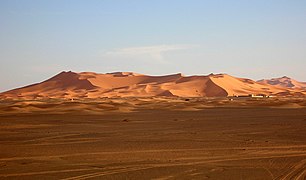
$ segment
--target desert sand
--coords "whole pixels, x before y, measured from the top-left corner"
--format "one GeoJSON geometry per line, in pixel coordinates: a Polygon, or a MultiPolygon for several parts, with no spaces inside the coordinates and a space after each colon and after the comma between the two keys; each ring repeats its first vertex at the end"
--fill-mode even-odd
{"type": "Polygon", "coordinates": [[[19,99],[28,99],[61,98],[71,99],[80,98],[82,99],[87,98],[96,99],[94,98],[133,97],[154,97],[158,96],[177,97],[216,97],[239,96],[245,96],[251,94],[260,94],[278,96],[306,96],[306,84],[287,77],[277,78],[266,80],[255,81],[247,78],[240,78],[225,74],[213,74],[197,76],[185,76],[180,73],[170,75],[156,76],[145,75],[131,72],[118,72],[102,74],[91,72],[87,72],[77,73],[69,71],[70,72],[62,72],[55,76],[43,82],[5,92],[0,94],[0,98],[19,99]]]}
{"type": "Polygon", "coordinates": [[[71,72],[62,72],[46,81],[1,93],[0,102],[0,179],[151,179],[302,179],[306,178],[306,84],[286,77],[255,81],[250,79],[234,77],[226,74],[212,74],[205,76],[185,76],[180,73],[162,76],[151,76],[129,72],[119,72],[103,74],[88,72],[79,73],[71,72]],[[270,97],[248,97],[249,94],[264,94],[270,97]]]}
{"type": "MultiPolygon", "coordinates": [[[[279,98],[241,98],[219,97],[214,98],[150,97],[113,98],[81,99],[72,101],[63,99],[35,100],[16,100],[4,99],[0,101],[0,179],[148,179],[306,179],[306,99],[301,97],[279,98]]],[[[88,87],[86,81],[83,86],[88,87]]]]}

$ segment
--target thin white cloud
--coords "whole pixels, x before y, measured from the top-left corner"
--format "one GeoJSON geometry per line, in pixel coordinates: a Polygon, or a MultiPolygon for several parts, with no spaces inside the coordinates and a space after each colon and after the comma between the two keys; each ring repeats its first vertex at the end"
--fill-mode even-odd
{"type": "Polygon", "coordinates": [[[177,45],[162,45],[148,46],[134,47],[120,48],[111,50],[104,53],[105,56],[120,57],[130,57],[134,58],[147,57],[149,56],[155,60],[162,62],[164,62],[164,53],[166,53],[172,51],[184,50],[193,48],[196,45],[179,44],[175,44],[177,45]]]}

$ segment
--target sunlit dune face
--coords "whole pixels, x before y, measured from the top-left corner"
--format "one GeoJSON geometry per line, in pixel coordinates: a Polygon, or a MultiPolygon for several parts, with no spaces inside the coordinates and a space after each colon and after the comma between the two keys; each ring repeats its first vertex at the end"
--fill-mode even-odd
{"type": "Polygon", "coordinates": [[[152,76],[140,74],[132,72],[117,72],[102,74],[91,72],[85,72],[77,73],[69,71],[70,72],[63,72],[43,82],[2,93],[1,96],[5,98],[26,98],[30,99],[45,98],[89,98],[112,97],[152,97],[156,96],[177,97],[215,97],[238,96],[246,96],[252,94],[276,95],[281,96],[304,96],[306,93],[306,83],[296,81],[287,77],[277,79],[254,81],[250,79],[240,78],[234,77],[227,74],[212,74],[205,76],[185,76],[180,73],[161,76],[152,76]]]}

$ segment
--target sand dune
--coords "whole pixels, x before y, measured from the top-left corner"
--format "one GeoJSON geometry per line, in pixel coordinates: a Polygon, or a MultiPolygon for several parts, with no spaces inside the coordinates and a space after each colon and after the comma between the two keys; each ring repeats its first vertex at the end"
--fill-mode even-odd
{"type": "Polygon", "coordinates": [[[105,74],[65,72],[41,83],[3,93],[7,97],[18,97],[14,99],[0,99],[0,179],[192,179],[259,179],[305,179],[306,151],[305,131],[306,97],[245,98],[233,97],[198,97],[202,96],[227,96],[231,94],[245,94],[250,92],[268,91],[281,92],[284,88],[258,83],[248,79],[237,78],[224,74],[204,76],[194,76],[186,77],[180,74],[164,76],[149,76],[130,73],[119,73],[105,74]],[[142,97],[114,97],[116,96],[144,96],[142,97]],[[65,98],[87,97],[73,100],[65,98]],[[98,98],[106,95],[112,98],[98,98]],[[186,98],[177,96],[195,96],[186,98]],[[43,97],[60,97],[60,99],[43,97]],[[33,97],[43,98],[32,100],[33,97]]]}
{"type": "Polygon", "coordinates": [[[226,74],[220,74],[218,75],[211,75],[211,80],[216,84],[217,84],[227,92],[229,96],[240,95],[257,94],[274,95],[280,92],[285,92],[288,90],[285,88],[272,86],[269,84],[258,83],[250,79],[241,78],[237,78],[226,74]]]}
{"type": "Polygon", "coordinates": [[[284,76],[280,78],[265,79],[257,81],[264,84],[269,84],[275,86],[287,88],[300,89],[306,89],[306,82],[299,82],[293,79],[286,76],[284,76]]]}
{"type": "Polygon", "coordinates": [[[69,71],[70,72],[62,72],[55,76],[43,82],[5,92],[0,94],[1,98],[21,98],[30,99],[53,98],[64,98],[68,99],[83,98],[121,97],[141,97],[164,96],[193,97],[223,97],[237,95],[259,94],[285,96],[304,96],[306,93],[306,83],[299,82],[286,77],[276,79],[255,81],[248,79],[235,77],[225,74],[212,74],[205,76],[184,76],[180,73],[176,74],[161,76],[152,76],[129,72],[118,72],[102,74],[87,72],[77,73],[69,71]]]}

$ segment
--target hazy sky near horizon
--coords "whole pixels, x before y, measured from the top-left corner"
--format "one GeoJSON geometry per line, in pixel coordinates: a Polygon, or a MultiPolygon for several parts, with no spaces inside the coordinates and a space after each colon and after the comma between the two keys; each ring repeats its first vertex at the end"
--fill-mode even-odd
{"type": "Polygon", "coordinates": [[[306,81],[306,0],[258,0],[254,1],[240,0],[153,0],[149,1],[145,0],[0,0],[0,91],[6,90],[42,81],[64,70],[81,71],[91,71],[103,73],[117,71],[131,71],[145,74],[160,75],[181,72],[186,75],[196,74],[227,73],[235,76],[256,79],[277,77],[286,75],[301,81],[306,81]]]}

